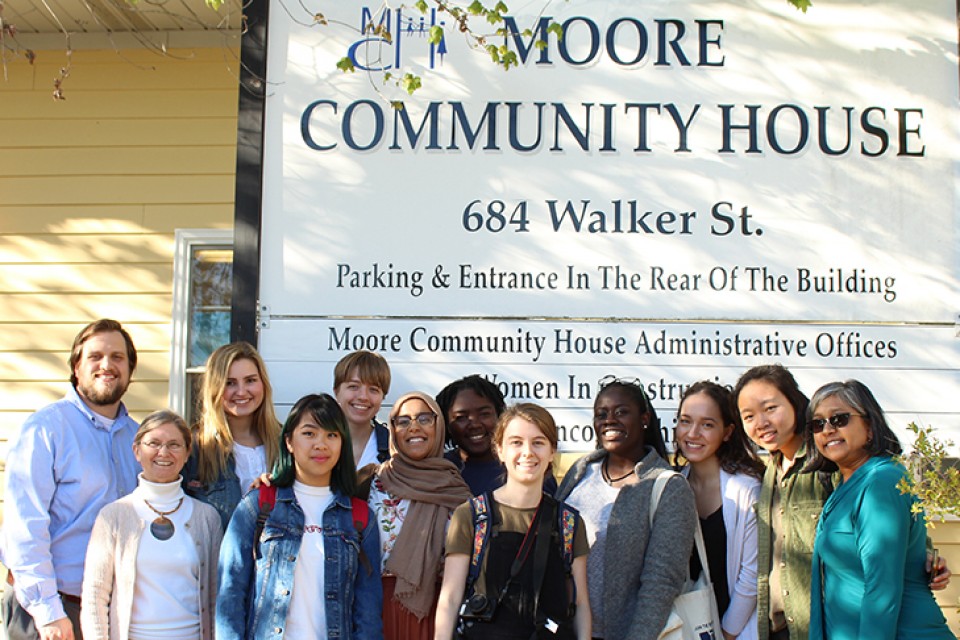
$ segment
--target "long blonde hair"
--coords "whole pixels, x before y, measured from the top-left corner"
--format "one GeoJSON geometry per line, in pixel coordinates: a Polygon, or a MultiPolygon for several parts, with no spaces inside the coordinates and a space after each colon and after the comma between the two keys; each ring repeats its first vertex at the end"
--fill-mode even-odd
{"type": "Polygon", "coordinates": [[[236,342],[219,347],[208,358],[201,391],[202,411],[200,419],[195,428],[197,440],[197,479],[205,484],[215,481],[227,469],[227,462],[233,451],[234,441],[223,406],[223,401],[229,369],[238,360],[247,359],[255,364],[264,388],[263,401],[253,416],[253,429],[265,446],[267,469],[271,470],[278,457],[280,425],[274,410],[271,387],[263,359],[252,345],[246,342],[236,342]]]}

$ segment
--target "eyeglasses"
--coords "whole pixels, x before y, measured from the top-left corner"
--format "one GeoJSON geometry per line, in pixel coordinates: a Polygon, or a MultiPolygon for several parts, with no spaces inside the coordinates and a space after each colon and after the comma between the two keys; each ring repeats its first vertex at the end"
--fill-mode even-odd
{"type": "Polygon", "coordinates": [[[427,427],[436,423],[437,416],[434,412],[423,412],[413,416],[407,416],[403,415],[393,418],[393,425],[399,429],[405,429],[411,426],[414,421],[421,427],[427,427]]]}
{"type": "Polygon", "coordinates": [[[807,426],[811,429],[813,433],[821,433],[825,428],[828,423],[836,428],[842,428],[848,426],[851,416],[864,417],[863,415],[849,412],[842,412],[834,415],[828,418],[813,419],[807,422],[807,426]]]}
{"type": "Polygon", "coordinates": [[[139,443],[143,446],[154,451],[160,452],[164,447],[171,453],[180,453],[185,447],[184,443],[174,441],[165,443],[150,440],[152,441],[146,441],[139,443]]]}

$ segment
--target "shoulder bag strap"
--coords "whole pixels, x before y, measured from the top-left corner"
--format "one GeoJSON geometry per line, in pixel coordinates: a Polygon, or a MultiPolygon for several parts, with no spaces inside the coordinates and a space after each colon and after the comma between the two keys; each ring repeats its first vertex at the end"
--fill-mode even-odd
{"type": "MultiPolygon", "coordinates": [[[[674,472],[663,472],[656,477],[652,493],[650,511],[650,525],[652,530],[655,513],[661,496],[666,484],[672,476],[681,475],[674,472]]],[[[695,524],[695,544],[700,561],[703,573],[707,581],[712,584],[703,537],[698,517],[695,524]]]]}

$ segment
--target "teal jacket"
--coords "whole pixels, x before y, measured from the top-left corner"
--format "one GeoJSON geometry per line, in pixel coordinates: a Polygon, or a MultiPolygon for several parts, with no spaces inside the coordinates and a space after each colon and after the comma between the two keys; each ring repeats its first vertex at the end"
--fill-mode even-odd
{"type": "MultiPolygon", "coordinates": [[[[805,473],[801,471],[807,462],[805,446],[797,452],[795,463],[781,482],[780,493],[781,518],[785,534],[781,572],[781,581],[787,624],[791,640],[807,640],[810,617],[810,596],[812,555],[818,518],[832,486],[831,476],[821,473],[805,473]]],[[[773,536],[771,514],[773,493],[780,456],[776,453],[768,458],[757,507],[758,547],[758,640],[769,640],[769,619],[770,605],[769,576],[772,565],[772,542],[773,536]]]]}
{"type": "Polygon", "coordinates": [[[817,530],[813,559],[810,640],[826,640],[828,629],[830,640],[954,640],[927,584],[926,563],[926,529],[923,516],[910,513],[915,497],[901,493],[896,485],[906,472],[901,465],[888,457],[873,457],[868,460],[834,491],[824,506],[817,530]]]}

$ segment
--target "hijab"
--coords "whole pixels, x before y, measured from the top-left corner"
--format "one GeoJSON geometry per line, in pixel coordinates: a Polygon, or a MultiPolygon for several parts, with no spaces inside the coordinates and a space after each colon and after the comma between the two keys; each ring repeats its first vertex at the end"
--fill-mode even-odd
{"type": "Polygon", "coordinates": [[[436,595],[436,587],[443,555],[447,524],[455,508],[470,499],[472,495],[454,463],[443,458],[445,423],[440,409],[431,396],[421,392],[411,392],[398,399],[390,412],[389,421],[391,458],[381,465],[378,473],[381,484],[392,497],[410,500],[409,507],[400,532],[385,566],[385,571],[397,577],[395,596],[403,606],[421,620],[431,611],[436,595]],[[416,398],[423,401],[436,416],[431,452],[423,460],[412,460],[397,447],[398,433],[393,421],[400,413],[405,403],[416,398]]]}

